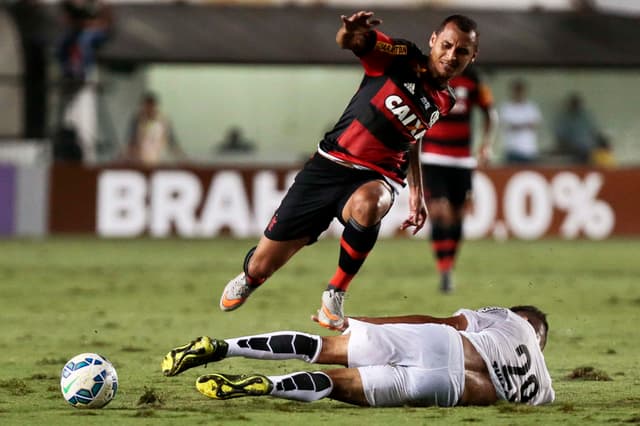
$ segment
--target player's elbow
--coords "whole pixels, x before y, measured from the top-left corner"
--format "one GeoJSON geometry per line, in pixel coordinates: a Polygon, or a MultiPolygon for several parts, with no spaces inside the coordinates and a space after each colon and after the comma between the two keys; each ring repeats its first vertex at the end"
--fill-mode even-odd
{"type": "Polygon", "coordinates": [[[451,317],[453,325],[457,330],[462,331],[466,330],[468,326],[468,322],[465,316],[461,314],[453,317],[451,317]]]}

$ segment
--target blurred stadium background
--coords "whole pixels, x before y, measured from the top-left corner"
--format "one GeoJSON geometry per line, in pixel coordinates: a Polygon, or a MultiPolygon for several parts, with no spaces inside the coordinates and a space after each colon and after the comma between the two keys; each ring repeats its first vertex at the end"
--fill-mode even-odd
{"type": "MultiPolygon", "coordinates": [[[[620,0],[495,0],[482,2],[454,0],[339,1],[335,0],[137,1],[107,1],[113,15],[112,36],[97,52],[96,64],[81,85],[70,107],[61,100],[64,86],[55,51],[65,29],[59,1],[4,1],[0,10],[0,104],[0,236],[14,236],[77,233],[119,237],[154,236],[214,237],[220,235],[247,237],[258,235],[296,170],[338,116],[361,78],[360,66],[350,53],[336,48],[334,38],[340,15],[362,8],[373,8],[384,21],[385,32],[426,44],[427,33],[447,14],[458,11],[473,16],[480,23],[482,44],[478,65],[487,77],[498,105],[507,99],[509,83],[516,78],[527,81],[531,99],[538,103],[544,116],[540,144],[543,155],[539,166],[515,169],[501,164],[502,141],[498,135],[493,166],[476,174],[476,203],[465,226],[467,238],[509,238],[536,239],[551,236],[598,239],[640,235],[639,204],[630,194],[629,183],[640,180],[640,124],[636,112],[640,96],[640,45],[634,42],[640,33],[640,3],[620,0]],[[579,92],[612,144],[617,163],[616,168],[574,167],[553,154],[552,122],[567,94],[579,92]],[[169,117],[187,158],[166,158],[156,166],[138,166],[121,161],[130,122],[143,92],[156,92],[163,112],[169,117]],[[233,128],[256,148],[244,153],[220,152],[220,146],[233,128]],[[60,128],[70,129],[83,154],[79,162],[63,156],[60,144],[68,142],[60,128]]],[[[392,237],[405,211],[402,197],[382,232],[392,237]]]]}
{"type": "MultiPolygon", "coordinates": [[[[195,394],[192,376],[160,382],[158,364],[164,350],[204,332],[226,336],[289,328],[320,332],[309,320],[327,272],[335,267],[336,242],[321,240],[309,255],[298,256],[254,302],[230,316],[216,308],[220,287],[237,272],[243,255],[261,232],[298,168],[341,112],[361,79],[362,69],[351,53],[337,49],[334,39],[340,16],[364,8],[376,11],[386,32],[426,45],[427,32],[453,11],[468,14],[481,24],[481,50],[478,62],[499,104],[507,100],[510,81],[524,79],[544,116],[540,143],[544,156],[536,166],[514,167],[502,163],[503,142],[498,134],[493,164],[475,173],[474,204],[465,223],[465,243],[452,297],[438,295],[426,228],[415,245],[396,231],[406,215],[406,193],[402,194],[382,226],[383,241],[373,252],[349,298],[349,313],[381,315],[422,311],[445,315],[462,306],[538,304],[551,314],[553,337],[546,352],[559,402],[539,409],[505,407],[446,410],[367,410],[368,424],[604,424],[637,424],[640,420],[638,337],[640,204],[637,185],[640,180],[640,122],[637,111],[640,100],[640,0],[347,0],[107,1],[113,14],[113,35],[97,52],[95,67],[80,86],[69,109],[62,108],[64,83],[55,53],[65,29],[59,0],[0,0],[0,307],[4,326],[0,344],[0,424],[149,424],[175,424],[212,422],[219,424],[351,424],[362,411],[339,410],[329,401],[310,408],[270,401],[245,401],[213,406],[195,394]],[[59,371],[71,354],[95,350],[112,357],[122,381],[121,393],[109,409],[91,417],[74,415],[59,396],[59,371]],[[575,166],[553,153],[553,120],[567,94],[579,92],[612,143],[616,167],[575,166]],[[122,159],[130,121],[144,92],[156,92],[162,110],[170,119],[187,158],[167,157],[154,166],[133,164],[122,159]],[[235,127],[256,149],[240,153],[220,152],[220,144],[235,127]],[[568,373],[593,367],[608,371],[612,378],[567,379],[568,373]],[[61,148],[75,140],[82,151],[82,160],[61,148]],[[144,399],[155,390],[166,402],[144,399]]],[[[240,359],[229,367],[263,368],[240,359]]],[[[283,374],[290,365],[279,363],[270,369],[283,374]]],[[[340,232],[338,223],[327,234],[340,232]]]]}

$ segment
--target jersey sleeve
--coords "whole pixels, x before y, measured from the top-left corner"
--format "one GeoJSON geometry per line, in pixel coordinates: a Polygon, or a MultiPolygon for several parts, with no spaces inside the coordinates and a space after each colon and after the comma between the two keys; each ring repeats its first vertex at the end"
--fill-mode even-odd
{"type": "Polygon", "coordinates": [[[379,31],[375,30],[367,41],[368,48],[363,51],[359,56],[366,75],[374,77],[383,75],[388,68],[397,60],[408,59],[419,52],[419,49],[412,43],[405,40],[397,39],[393,39],[387,35],[379,31]]]}

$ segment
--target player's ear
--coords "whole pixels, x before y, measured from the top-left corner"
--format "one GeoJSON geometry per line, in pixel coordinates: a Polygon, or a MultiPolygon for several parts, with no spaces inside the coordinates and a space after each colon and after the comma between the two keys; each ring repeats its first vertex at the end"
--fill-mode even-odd
{"type": "Polygon", "coordinates": [[[541,348],[543,351],[546,345],[547,337],[548,336],[546,328],[543,325],[539,337],[539,341],[541,348]]]}
{"type": "Polygon", "coordinates": [[[437,36],[436,32],[433,32],[430,37],[429,40],[429,47],[432,48],[435,44],[437,37],[437,36]]]}

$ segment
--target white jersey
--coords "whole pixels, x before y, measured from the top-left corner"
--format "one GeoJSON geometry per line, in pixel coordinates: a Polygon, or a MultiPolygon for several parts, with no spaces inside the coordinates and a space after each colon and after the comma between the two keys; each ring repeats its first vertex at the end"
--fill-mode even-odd
{"type": "Polygon", "coordinates": [[[499,398],[513,402],[519,402],[534,405],[549,403],[555,399],[555,393],[552,387],[552,382],[534,329],[528,321],[506,308],[490,307],[475,311],[464,309],[458,310],[454,315],[463,314],[468,322],[467,329],[461,332],[473,345],[484,360],[499,398]]]}
{"type": "Polygon", "coordinates": [[[499,115],[503,130],[503,140],[505,151],[515,153],[527,157],[535,157],[538,153],[538,136],[536,128],[542,123],[542,115],[537,105],[529,101],[524,102],[508,102],[502,105],[499,110],[499,115]]]}

